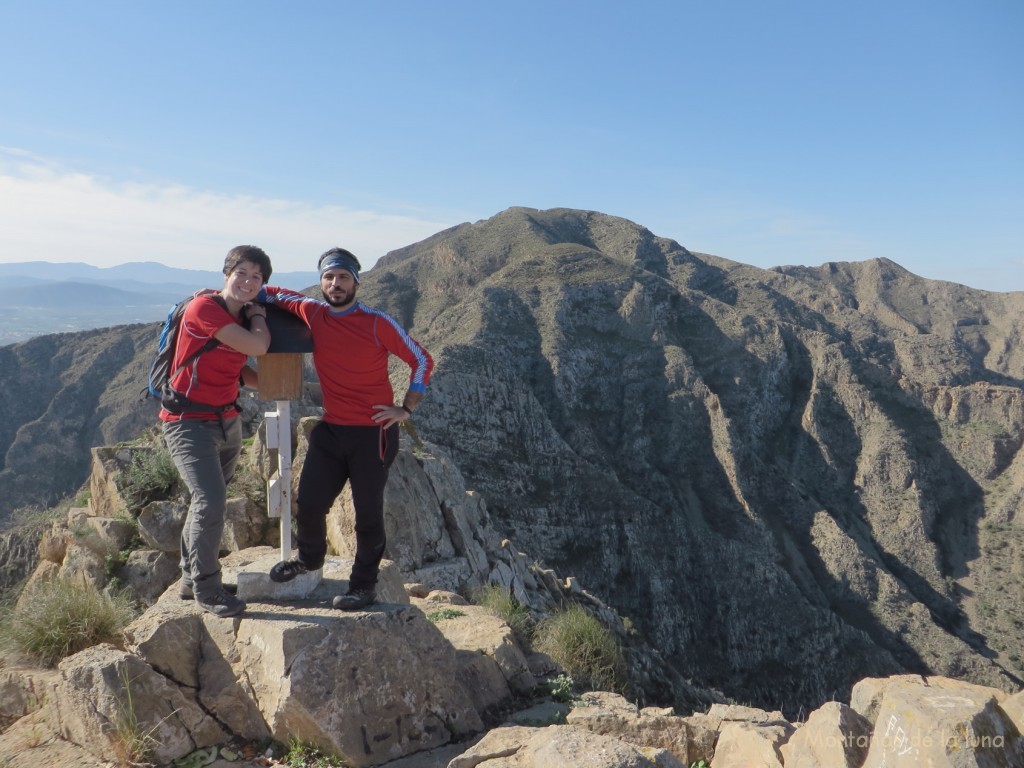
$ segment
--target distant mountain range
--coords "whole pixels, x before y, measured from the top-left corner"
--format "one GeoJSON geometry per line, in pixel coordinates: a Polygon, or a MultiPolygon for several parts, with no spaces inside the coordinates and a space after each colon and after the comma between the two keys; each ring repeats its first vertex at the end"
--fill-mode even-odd
{"type": "MultiPolygon", "coordinates": [[[[0,281],[5,287],[4,298],[0,305],[0,345],[20,342],[40,335],[162,320],[171,306],[183,297],[202,287],[217,287],[223,282],[221,272],[173,268],[154,262],[133,262],[109,268],[101,268],[82,263],[56,263],[39,261],[0,264],[0,281]]],[[[299,290],[318,283],[317,272],[273,273],[273,284],[299,290]]]]}

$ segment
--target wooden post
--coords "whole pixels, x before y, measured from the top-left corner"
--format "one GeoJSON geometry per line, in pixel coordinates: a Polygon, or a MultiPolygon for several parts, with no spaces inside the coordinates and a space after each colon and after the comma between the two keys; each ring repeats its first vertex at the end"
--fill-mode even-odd
{"type": "Polygon", "coordinates": [[[302,320],[273,305],[267,305],[267,323],[272,339],[269,352],[258,359],[260,400],[275,400],[276,412],[265,413],[266,444],[269,450],[277,452],[277,467],[267,482],[267,507],[269,517],[280,517],[280,559],[284,561],[292,558],[291,515],[291,485],[292,446],[290,400],[300,398],[302,391],[302,353],[312,351],[311,333],[302,320]]]}
{"type": "Polygon", "coordinates": [[[258,358],[259,378],[259,396],[261,400],[289,400],[301,398],[302,389],[302,353],[270,353],[258,358]]]}
{"type": "Polygon", "coordinates": [[[268,480],[267,487],[267,504],[268,516],[280,518],[280,557],[282,561],[291,559],[292,544],[291,537],[291,467],[292,461],[290,399],[301,396],[302,374],[302,356],[296,353],[281,353],[263,355],[259,361],[259,390],[260,400],[276,400],[276,412],[266,413],[264,419],[267,448],[277,452],[277,467],[268,480]]]}

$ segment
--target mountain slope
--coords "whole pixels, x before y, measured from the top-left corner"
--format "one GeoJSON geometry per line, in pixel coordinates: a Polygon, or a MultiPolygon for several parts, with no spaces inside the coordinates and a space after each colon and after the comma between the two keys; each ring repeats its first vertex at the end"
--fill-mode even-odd
{"type": "Polygon", "coordinates": [[[38,337],[22,344],[0,347],[0,453],[4,457],[0,472],[0,521],[20,506],[49,506],[75,490],[89,474],[91,447],[125,439],[154,424],[156,409],[153,403],[140,401],[150,361],[155,351],[159,325],[139,325],[38,337]]]}
{"type": "Polygon", "coordinates": [[[572,569],[661,643],[662,650],[699,682],[770,704],[764,697],[820,701],[864,674],[931,668],[1001,685],[1022,672],[1013,656],[1021,612],[1021,574],[997,584],[988,549],[999,548],[1003,571],[1020,555],[1021,531],[1007,509],[1021,492],[1022,478],[1015,462],[1021,441],[1020,295],[998,295],[920,279],[886,261],[766,271],[695,253],[620,219],[587,212],[512,209],[482,223],[464,225],[391,255],[381,265],[391,273],[366,290],[411,325],[439,361],[428,403],[418,415],[423,431],[452,449],[463,472],[515,538],[564,571],[572,569]]]}

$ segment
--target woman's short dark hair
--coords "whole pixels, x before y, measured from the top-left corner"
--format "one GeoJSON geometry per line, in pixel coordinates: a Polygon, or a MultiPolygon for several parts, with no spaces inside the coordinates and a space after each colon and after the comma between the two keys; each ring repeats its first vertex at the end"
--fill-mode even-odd
{"type": "Polygon", "coordinates": [[[267,284],[272,273],[272,268],[270,258],[261,248],[250,245],[241,245],[233,248],[229,251],[224,261],[223,274],[228,277],[242,262],[250,262],[255,264],[261,269],[263,284],[267,284]]]}

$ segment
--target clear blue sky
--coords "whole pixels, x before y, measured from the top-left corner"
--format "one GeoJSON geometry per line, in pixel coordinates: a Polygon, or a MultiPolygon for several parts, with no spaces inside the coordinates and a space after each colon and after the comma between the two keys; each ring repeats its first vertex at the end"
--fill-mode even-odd
{"type": "Polygon", "coordinates": [[[215,270],[229,247],[247,241],[266,247],[279,271],[310,269],[320,251],[336,244],[350,246],[368,266],[385,253],[455,224],[487,218],[511,206],[581,208],[626,217],[689,248],[754,265],[806,264],[888,257],[920,275],[993,290],[1024,290],[1024,1],[974,0],[634,2],[388,2],[222,0],[201,2],[0,0],[0,261],[83,261],[103,266],[142,259],[215,270]]]}

